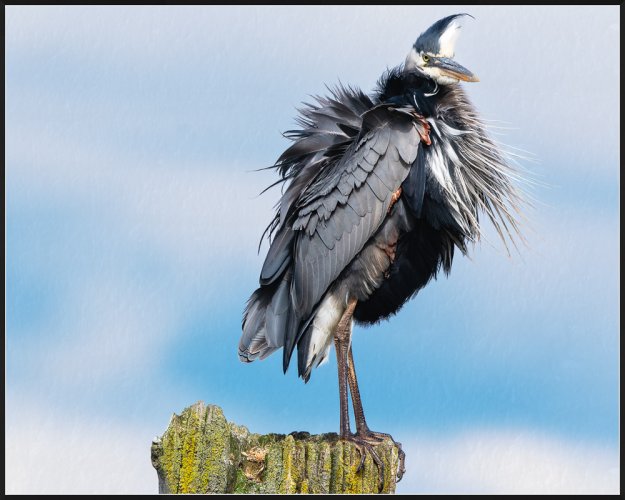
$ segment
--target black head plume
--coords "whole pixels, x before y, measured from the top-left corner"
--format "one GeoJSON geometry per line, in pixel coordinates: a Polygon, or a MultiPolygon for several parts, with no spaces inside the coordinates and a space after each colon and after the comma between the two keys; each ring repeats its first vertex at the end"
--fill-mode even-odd
{"type": "Polygon", "coordinates": [[[460,27],[456,20],[462,16],[474,17],[464,12],[459,14],[451,15],[439,20],[419,36],[413,46],[417,53],[421,52],[449,57],[453,57],[455,41],[457,37],[457,31],[460,27]]]}

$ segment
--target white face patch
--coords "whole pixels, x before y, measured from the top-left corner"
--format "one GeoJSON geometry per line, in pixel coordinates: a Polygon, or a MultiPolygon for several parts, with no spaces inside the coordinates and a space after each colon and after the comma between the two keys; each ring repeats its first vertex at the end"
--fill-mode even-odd
{"type": "Polygon", "coordinates": [[[459,35],[461,26],[457,21],[458,20],[453,20],[442,34],[439,39],[439,43],[440,51],[438,55],[443,57],[454,58],[455,45],[459,35]]]}
{"type": "Polygon", "coordinates": [[[409,71],[413,70],[421,66],[421,62],[422,60],[421,55],[417,52],[415,48],[413,47],[406,58],[405,65],[405,69],[409,71]]]}
{"type": "MultiPolygon", "coordinates": [[[[407,57],[404,65],[406,70],[413,70],[417,68],[417,67],[423,70],[425,69],[426,65],[424,58],[424,54],[420,52],[417,52],[415,48],[413,47],[407,57]]],[[[426,58],[429,54],[425,54],[426,58]]]]}
{"type": "Polygon", "coordinates": [[[434,67],[426,67],[421,69],[432,78],[440,85],[448,85],[458,83],[459,79],[453,77],[448,75],[441,72],[440,68],[434,67]]]}

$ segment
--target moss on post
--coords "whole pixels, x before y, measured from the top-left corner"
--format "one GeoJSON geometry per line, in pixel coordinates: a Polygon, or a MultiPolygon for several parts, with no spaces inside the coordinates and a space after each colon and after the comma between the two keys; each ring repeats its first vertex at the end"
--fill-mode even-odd
{"type": "MultiPolygon", "coordinates": [[[[310,435],[306,432],[295,432],[288,435],[274,434],[261,435],[250,433],[247,428],[227,422],[220,407],[198,402],[177,415],[173,415],[163,436],[152,443],[152,463],[158,475],[160,493],[378,493],[378,469],[369,455],[362,470],[356,473],[360,460],[359,450],[352,444],[339,440],[337,434],[310,435]]],[[[395,493],[395,475],[398,464],[398,449],[388,440],[376,446],[376,451],[386,466],[383,493],[395,493]]]]}

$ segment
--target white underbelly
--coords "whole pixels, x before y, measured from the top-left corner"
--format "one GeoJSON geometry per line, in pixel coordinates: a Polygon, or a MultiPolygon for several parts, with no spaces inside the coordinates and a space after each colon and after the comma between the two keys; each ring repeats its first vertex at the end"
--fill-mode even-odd
{"type": "Polygon", "coordinates": [[[313,362],[315,367],[327,361],[330,348],[333,344],[334,334],[335,330],[346,307],[342,300],[330,293],[324,298],[316,314],[312,324],[312,332],[308,357],[306,364],[308,368],[313,362]]]}

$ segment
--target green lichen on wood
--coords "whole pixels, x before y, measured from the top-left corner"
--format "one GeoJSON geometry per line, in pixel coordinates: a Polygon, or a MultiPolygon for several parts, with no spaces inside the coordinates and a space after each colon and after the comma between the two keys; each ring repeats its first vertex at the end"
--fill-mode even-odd
{"type": "Polygon", "coordinates": [[[187,414],[187,421],[185,426],[188,431],[183,438],[182,458],[180,470],[180,479],[178,492],[183,493],[191,493],[192,484],[199,477],[198,470],[198,463],[196,459],[197,442],[200,434],[199,423],[199,418],[196,411],[192,411],[187,414]]]}
{"type": "MultiPolygon", "coordinates": [[[[152,462],[158,474],[159,493],[378,493],[378,469],[370,456],[366,457],[363,469],[357,472],[361,454],[354,445],[340,440],[336,434],[311,435],[305,432],[295,432],[288,435],[274,434],[260,435],[250,433],[247,428],[228,422],[219,407],[198,402],[177,415],[173,415],[166,433],[152,443],[152,462]]],[[[388,440],[376,446],[376,451],[385,465],[383,493],[395,492],[395,475],[398,463],[398,449],[388,440]]]]}

